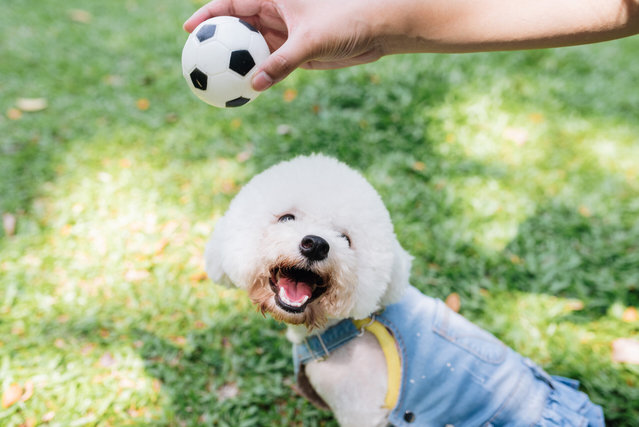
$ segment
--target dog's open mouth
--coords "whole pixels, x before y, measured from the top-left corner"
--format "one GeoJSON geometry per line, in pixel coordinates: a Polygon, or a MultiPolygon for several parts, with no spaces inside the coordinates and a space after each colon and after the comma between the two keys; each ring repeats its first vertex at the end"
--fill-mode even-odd
{"type": "Polygon", "coordinates": [[[304,311],[307,305],[316,299],[325,292],[326,288],[325,282],[321,276],[309,270],[298,268],[281,268],[277,267],[271,270],[270,284],[271,288],[275,294],[275,301],[278,306],[286,311],[294,313],[300,313],[304,311]]]}

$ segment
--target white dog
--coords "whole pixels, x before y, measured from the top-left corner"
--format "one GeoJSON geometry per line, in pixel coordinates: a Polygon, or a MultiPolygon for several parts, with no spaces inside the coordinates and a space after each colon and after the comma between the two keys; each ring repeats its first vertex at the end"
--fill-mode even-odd
{"type": "Polygon", "coordinates": [[[216,226],[206,251],[207,274],[216,282],[225,281],[244,289],[261,311],[289,324],[287,336],[293,344],[295,369],[300,391],[318,406],[329,407],[342,426],[418,425],[422,426],[573,425],[603,425],[602,410],[576,389],[576,381],[548,375],[542,370],[448,308],[440,301],[425,296],[409,285],[411,257],[397,242],[389,215],[379,195],[360,174],[334,159],[317,154],[278,164],[256,176],[240,191],[216,226]]]}

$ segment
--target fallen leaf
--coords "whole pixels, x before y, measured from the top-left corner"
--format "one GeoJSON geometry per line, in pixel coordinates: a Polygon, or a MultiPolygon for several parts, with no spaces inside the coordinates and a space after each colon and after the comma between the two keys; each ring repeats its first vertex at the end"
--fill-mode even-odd
{"type": "Polygon", "coordinates": [[[19,98],[16,104],[18,109],[24,112],[35,112],[43,110],[47,108],[48,104],[46,98],[19,98]]]}
{"type": "Polygon", "coordinates": [[[237,186],[233,179],[229,178],[225,179],[223,179],[221,183],[221,192],[224,194],[229,194],[233,193],[237,190],[237,186]]]}
{"type": "Polygon", "coordinates": [[[3,393],[2,397],[2,401],[1,403],[3,408],[8,408],[19,401],[23,395],[23,391],[21,386],[17,383],[13,383],[6,388],[3,393]]]}
{"type": "Polygon", "coordinates": [[[79,23],[86,24],[92,21],[92,16],[90,12],[84,10],[78,9],[71,9],[73,10],[69,10],[69,16],[72,21],[79,23]]]}
{"type": "Polygon", "coordinates": [[[33,396],[34,392],[34,385],[32,381],[28,380],[27,382],[26,380],[24,387],[24,391],[20,399],[22,402],[26,402],[28,400],[33,396]]]}
{"type": "Polygon", "coordinates": [[[94,349],[96,346],[95,344],[91,343],[84,345],[80,350],[80,354],[84,356],[86,356],[90,354],[94,349]]]}
{"type": "Polygon", "coordinates": [[[134,418],[139,417],[144,415],[146,411],[146,408],[139,408],[139,409],[132,406],[127,410],[128,415],[134,418]]]}
{"type": "Polygon", "coordinates": [[[194,282],[200,282],[204,281],[208,279],[208,276],[206,272],[204,271],[200,271],[193,274],[189,277],[190,280],[194,282]]]}
{"type": "Polygon", "coordinates": [[[15,233],[17,222],[16,216],[10,213],[3,213],[2,218],[3,228],[6,236],[13,236],[15,233]]]}
{"type": "Polygon", "coordinates": [[[639,365],[639,340],[632,339],[628,338],[620,338],[612,341],[612,359],[614,362],[635,364],[639,365]]]}
{"type": "Polygon", "coordinates": [[[639,320],[639,311],[634,307],[629,307],[624,310],[624,311],[622,315],[622,320],[625,322],[634,322],[639,320]]]}
{"type": "Polygon", "coordinates": [[[194,323],[194,327],[197,329],[202,329],[206,328],[207,324],[200,320],[196,320],[194,323]]]}
{"type": "Polygon", "coordinates": [[[459,294],[455,292],[453,292],[446,297],[445,303],[449,308],[458,313],[461,307],[461,300],[459,294]]]}
{"type": "Polygon", "coordinates": [[[177,113],[171,112],[169,113],[167,113],[164,118],[166,123],[175,123],[178,121],[179,117],[177,113]]]}
{"type": "Polygon", "coordinates": [[[242,120],[238,118],[234,118],[230,123],[232,129],[235,130],[239,129],[242,125],[242,120]]]}
{"type": "Polygon", "coordinates": [[[36,419],[31,417],[27,417],[26,419],[25,417],[24,423],[19,426],[21,427],[34,427],[37,425],[37,421],[36,419]]]}
{"type": "Polygon", "coordinates": [[[173,343],[179,346],[185,346],[187,343],[187,339],[183,336],[173,336],[169,338],[173,343]]]}
{"type": "Polygon", "coordinates": [[[107,75],[104,79],[105,83],[110,86],[114,86],[118,87],[123,85],[124,84],[124,80],[121,76],[117,75],[107,75]]]}
{"type": "Polygon", "coordinates": [[[155,246],[155,247],[154,251],[155,255],[159,255],[163,253],[165,248],[169,245],[170,241],[166,238],[162,238],[155,246]]]}
{"type": "Polygon", "coordinates": [[[241,152],[236,155],[236,160],[241,163],[248,161],[252,156],[253,152],[253,151],[252,147],[250,147],[245,150],[241,152]]]}
{"type": "Polygon", "coordinates": [[[296,89],[295,89],[290,88],[285,90],[283,94],[283,98],[285,102],[291,102],[297,98],[298,93],[296,89]]]}
{"type": "Polygon", "coordinates": [[[580,215],[587,218],[591,216],[592,214],[589,208],[583,205],[581,205],[580,207],[579,205],[578,211],[580,215]]]}
{"type": "Polygon", "coordinates": [[[49,411],[43,415],[41,421],[44,423],[46,423],[52,420],[55,416],[55,412],[53,411],[49,411]]]}
{"type": "Polygon", "coordinates": [[[115,360],[111,354],[107,352],[102,356],[101,357],[98,362],[100,366],[106,368],[111,367],[115,364],[115,360]]]}
{"type": "Polygon", "coordinates": [[[533,123],[538,124],[542,123],[545,119],[543,114],[539,113],[531,113],[529,116],[529,118],[533,123]]]}
{"type": "Polygon", "coordinates": [[[236,383],[226,383],[220,387],[217,391],[218,398],[220,402],[229,399],[234,398],[239,395],[239,388],[236,383]]]}
{"type": "Polygon", "coordinates": [[[6,114],[9,119],[12,120],[19,120],[22,116],[22,111],[16,108],[10,108],[7,112],[6,114]]]}
{"type": "Polygon", "coordinates": [[[571,300],[566,302],[565,306],[566,310],[571,311],[579,311],[583,309],[584,309],[584,304],[582,301],[578,300],[571,300]]]}
{"type": "Polygon", "coordinates": [[[416,171],[424,171],[426,168],[425,162],[417,161],[413,163],[412,168],[416,171]]]}
{"type": "Polygon", "coordinates": [[[279,124],[276,129],[276,133],[279,135],[286,135],[291,133],[292,129],[292,127],[286,124],[279,124]]]}
{"type": "Polygon", "coordinates": [[[150,102],[148,99],[144,98],[141,98],[136,101],[136,105],[139,110],[144,111],[148,110],[150,106],[150,102]]]}
{"type": "Polygon", "coordinates": [[[511,263],[519,265],[523,264],[523,260],[517,255],[516,254],[512,254],[510,257],[510,259],[511,263]]]}

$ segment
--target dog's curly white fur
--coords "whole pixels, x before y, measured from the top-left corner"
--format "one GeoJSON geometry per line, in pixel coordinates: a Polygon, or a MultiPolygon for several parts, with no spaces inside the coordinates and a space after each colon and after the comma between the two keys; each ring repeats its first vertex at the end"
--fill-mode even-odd
{"type": "Polygon", "coordinates": [[[409,285],[411,257],[397,242],[389,214],[377,192],[360,174],[334,159],[317,154],[278,164],[256,176],[241,190],[217,225],[206,251],[207,272],[214,281],[226,281],[246,290],[252,300],[262,311],[289,324],[287,336],[296,346],[296,364],[300,374],[299,379],[307,397],[329,406],[342,426],[383,426],[390,420],[396,425],[406,425],[419,417],[419,425],[445,425],[452,419],[458,425],[604,425],[602,410],[574,387],[575,381],[549,375],[536,365],[449,309],[441,302],[425,296],[409,285]],[[374,314],[375,321],[393,333],[382,350],[383,339],[366,331],[359,337],[353,322],[344,319],[364,319],[374,314]],[[327,330],[323,336],[331,336],[342,325],[351,325],[354,333],[329,352],[322,339],[308,336],[327,330]],[[392,398],[399,367],[385,356],[396,347],[401,355],[401,389],[398,401],[392,398]],[[301,360],[297,357],[318,341],[322,342],[325,360],[310,358],[301,360]]]}
{"type": "Polygon", "coordinates": [[[206,251],[206,267],[209,277],[216,281],[229,279],[231,283],[248,291],[253,301],[276,318],[291,324],[303,324],[310,328],[324,327],[329,319],[362,318],[382,307],[398,300],[408,282],[411,257],[397,242],[389,214],[378,194],[360,174],[334,159],[320,155],[313,155],[278,164],[254,177],[233,200],[228,210],[218,223],[206,251]],[[323,282],[314,284],[325,289],[323,294],[309,303],[302,312],[291,312],[277,304],[272,284],[274,272],[294,268],[312,271],[320,277],[323,282]],[[313,261],[301,254],[299,245],[305,236],[319,236],[326,241],[330,249],[325,260],[313,261]]]}
{"type": "MultiPolygon", "coordinates": [[[[311,155],[278,164],[255,176],[234,198],[228,210],[217,224],[206,250],[206,267],[209,277],[217,282],[233,284],[248,291],[250,298],[261,310],[290,325],[287,335],[292,342],[300,342],[306,335],[316,333],[329,325],[346,318],[360,319],[400,299],[409,281],[411,257],[398,243],[388,211],[377,192],[360,174],[337,160],[321,155],[311,155]],[[300,291],[312,292],[301,307],[293,306],[305,300],[292,303],[278,285],[280,279],[291,271],[305,277],[292,279],[308,282],[309,287],[300,291]],[[320,237],[329,246],[325,258],[316,261],[302,254],[300,246],[306,236],[320,237]]],[[[309,363],[307,371],[311,384],[332,409],[341,425],[376,425],[382,422],[387,411],[381,408],[386,386],[385,361],[377,340],[368,334],[337,351],[326,361],[309,363]]]]}

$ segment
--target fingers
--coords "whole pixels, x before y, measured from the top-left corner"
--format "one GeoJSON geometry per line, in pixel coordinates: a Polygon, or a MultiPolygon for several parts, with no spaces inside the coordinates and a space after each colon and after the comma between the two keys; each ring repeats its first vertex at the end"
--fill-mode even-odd
{"type": "Polygon", "coordinates": [[[212,17],[225,15],[241,17],[250,16],[258,14],[261,8],[262,1],[258,0],[213,0],[199,9],[183,24],[183,28],[188,32],[192,32],[201,22],[212,17]]]}
{"type": "Polygon", "coordinates": [[[297,42],[296,39],[289,37],[285,43],[268,57],[255,75],[252,81],[253,90],[262,91],[267,89],[274,84],[282,80],[302,64],[308,61],[311,53],[306,47],[307,45],[303,42],[297,42]]]}

